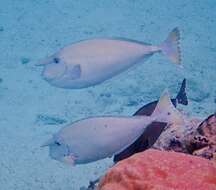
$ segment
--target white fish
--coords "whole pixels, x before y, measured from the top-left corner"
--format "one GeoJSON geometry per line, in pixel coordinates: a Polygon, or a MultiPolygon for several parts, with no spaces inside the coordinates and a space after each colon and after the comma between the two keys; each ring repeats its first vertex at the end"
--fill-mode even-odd
{"type": "Polygon", "coordinates": [[[180,37],[178,28],[175,28],[168,36],[166,40],[161,45],[152,45],[133,40],[117,38],[98,38],[80,41],[67,46],[61,49],[53,55],[41,61],[38,65],[44,66],[42,74],[43,78],[52,85],[57,87],[74,89],[77,88],[84,88],[98,84],[126,70],[157,52],[161,52],[167,56],[173,63],[180,64],[180,52],[179,41],[180,37]]]}
{"type": "Polygon", "coordinates": [[[118,153],[133,143],[144,131],[148,125],[155,121],[159,121],[171,123],[182,123],[183,121],[179,112],[175,108],[171,102],[167,91],[161,97],[158,104],[155,109],[154,113],[150,116],[144,116],[118,117],[114,116],[96,117],[89,118],[77,121],[61,129],[58,133],[54,134],[52,138],[43,145],[41,146],[49,146],[50,157],[54,159],[71,165],[78,164],[83,164],[88,163],[109,157],[110,157],[118,153]]]}

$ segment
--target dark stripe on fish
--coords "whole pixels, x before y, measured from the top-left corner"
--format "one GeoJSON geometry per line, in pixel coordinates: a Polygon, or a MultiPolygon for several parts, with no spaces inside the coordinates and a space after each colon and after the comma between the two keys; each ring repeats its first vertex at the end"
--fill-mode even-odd
{"type": "Polygon", "coordinates": [[[153,122],[152,124],[148,125],[144,133],[131,145],[120,153],[114,156],[114,161],[115,163],[119,161],[129,157],[136,153],[141,152],[151,147],[156,141],[167,125],[167,123],[153,122]]]}

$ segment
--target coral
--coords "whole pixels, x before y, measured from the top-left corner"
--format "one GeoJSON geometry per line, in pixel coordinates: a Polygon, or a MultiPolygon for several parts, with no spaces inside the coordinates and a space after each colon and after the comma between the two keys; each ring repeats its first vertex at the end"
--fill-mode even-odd
{"type": "Polygon", "coordinates": [[[214,155],[216,152],[216,114],[212,114],[207,118],[204,121],[200,122],[201,120],[193,118],[191,119],[187,118],[187,120],[186,124],[182,125],[169,125],[161,135],[153,146],[153,148],[159,149],[162,150],[172,150],[178,152],[182,152],[202,157],[209,159],[214,159],[214,155]]]}
{"type": "Polygon", "coordinates": [[[175,190],[190,190],[216,190],[216,167],[213,162],[206,159],[182,153],[155,150],[150,148],[149,150],[136,154],[129,158],[119,162],[115,166],[108,170],[106,174],[102,177],[99,183],[97,190],[175,190]]]}
{"type": "Polygon", "coordinates": [[[171,124],[173,125],[167,125],[167,126],[164,131],[160,136],[153,146],[153,148],[161,150],[172,150],[178,152],[189,153],[187,146],[187,145],[189,142],[187,141],[199,133],[196,132],[199,125],[201,122],[201,120],[196,118],[189,118],[188,116],[184,115],[185,124],[179,125],[171,124]]]}
{"type": "MultiPolygon", "coordinates": [[[[216,165],[216,114],[211,115],[204,120],[197,118],[193,118],[186,116],[188,115],[183,114],[185,122],[185,125],[167,125],[163,132],[154,144],[152,148],[164,151],[172,151],[184,153],[209,159],[215,161],[216,165]]],[[[116,162],[127,158],[139,152],[145,151],[147,149],[152,146],[145,145],[145,139],[147,134],[143,134],[140,138],[129,147],[123,151],[119,155],[115,155],[114,160],[116,162]]],[[[121,190],[119,186],[119,183],[115,181],[111,183],[112,188],[107,185],[106,184],[106,188],[110,190],[115,189],[121,190]]],[[[87,188],[90,190],[95,188],[96,182],[94,188],[87,188]]],[[[152,127],[158,127],[153,125],[152,125],[152,127]]],[[[198,159],[195,156],[194,159],[198,159]]],[[[126,160],[122,162],[127,162],[126,160]]],[[[153,185],[155,183],[152,181],[153,185]]],[[[160,164],[159,159],[158,162],[160,164]]],[[[205,161],[208,162],[208,160],[205,161]]],[[[116,173],[115,176],[116,178],[116,173]]],[[[107,189],[102,189],[105,190],[107,189]]]]}

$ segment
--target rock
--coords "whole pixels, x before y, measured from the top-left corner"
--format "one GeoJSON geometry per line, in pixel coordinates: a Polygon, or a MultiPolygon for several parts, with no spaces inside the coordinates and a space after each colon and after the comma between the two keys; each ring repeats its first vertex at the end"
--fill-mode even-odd
{"type": "Polygon", "coordinates": [[[30,59],[25,57],[22,57],[21,59],[21,63],[24,64],[24,65],[29,63],[30,61],[30,59]]]}
{"type": "Polygon", "coordinates": [[[98,186],[98,190],[164,190],[181,190],[185,189],[190,190],[216,190],[216,166],[213,162],[206,159],[182,153],[154,150],[149,148],[149,150],[133,155],[133,156],[118,163],[110,169],[107,172],[101,179],[98,186]]]}
{"type": "Polygon", "coordinates": [[[100,97],[104,97],[109,98],[111,97],[111,93],[102,93],[101,92],[100,97]]]}
{"type": "Polygon", "coordinates": [[[153,148],[159,149],[162,150],[172,150],[177,152],[181,152],[198,156],[203,157],[209,159],[213,159],[216,152],[216,114],[212,114],[207,118],[203,121],[197,118],[193,118],[185,117],[186,124],[180,126],[178,125],[169,125],[164,131],[153,146],[153,148]]]}
{"type": "Polygon", "coordinates": [[[181,115],[184,116],[185,123],[182,125],[177,125],[171,124],[173,125],[168,125],[153,146],[153,148],[161,150],[172,150],[177,152],[190,153],[187,146],[188,142],[189,139],[193,136],[197,135],[197,129],[202,120],[195,118],[191,118],[185,115],[181,115]]]}
{"type": "Polygon", "coordinates": [[[39,125],[58,125],[66,123],[67,121],[64,119],[58,118],[60,117],[46,115],[38,114],[36,118],[35,123],[37,123],[39,125]]]}
{"type": "Polygon", "coordinates": [[[216,149],[216,113],[211,115],[207,118],[198,126],[197,131],[197,135],[193,136],[191,136],[188,140],[187,147],[191,154],[204,157],[208,159],[215,159],[216,149]]]}

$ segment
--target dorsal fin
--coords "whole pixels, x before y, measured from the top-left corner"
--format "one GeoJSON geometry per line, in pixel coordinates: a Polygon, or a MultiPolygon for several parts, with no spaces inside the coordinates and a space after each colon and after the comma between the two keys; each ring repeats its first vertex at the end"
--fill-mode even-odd
{"type": "Polygon", "coordinates": [[[168,90],[165,90],[162,94],[156,107],[152,115],[154,118],[155,116],[156,121],[163,122],[171,123],[176,124],[183,124],[184,122],[184,120],[181,114],[174,106],[171,101],[168,90]]]}

